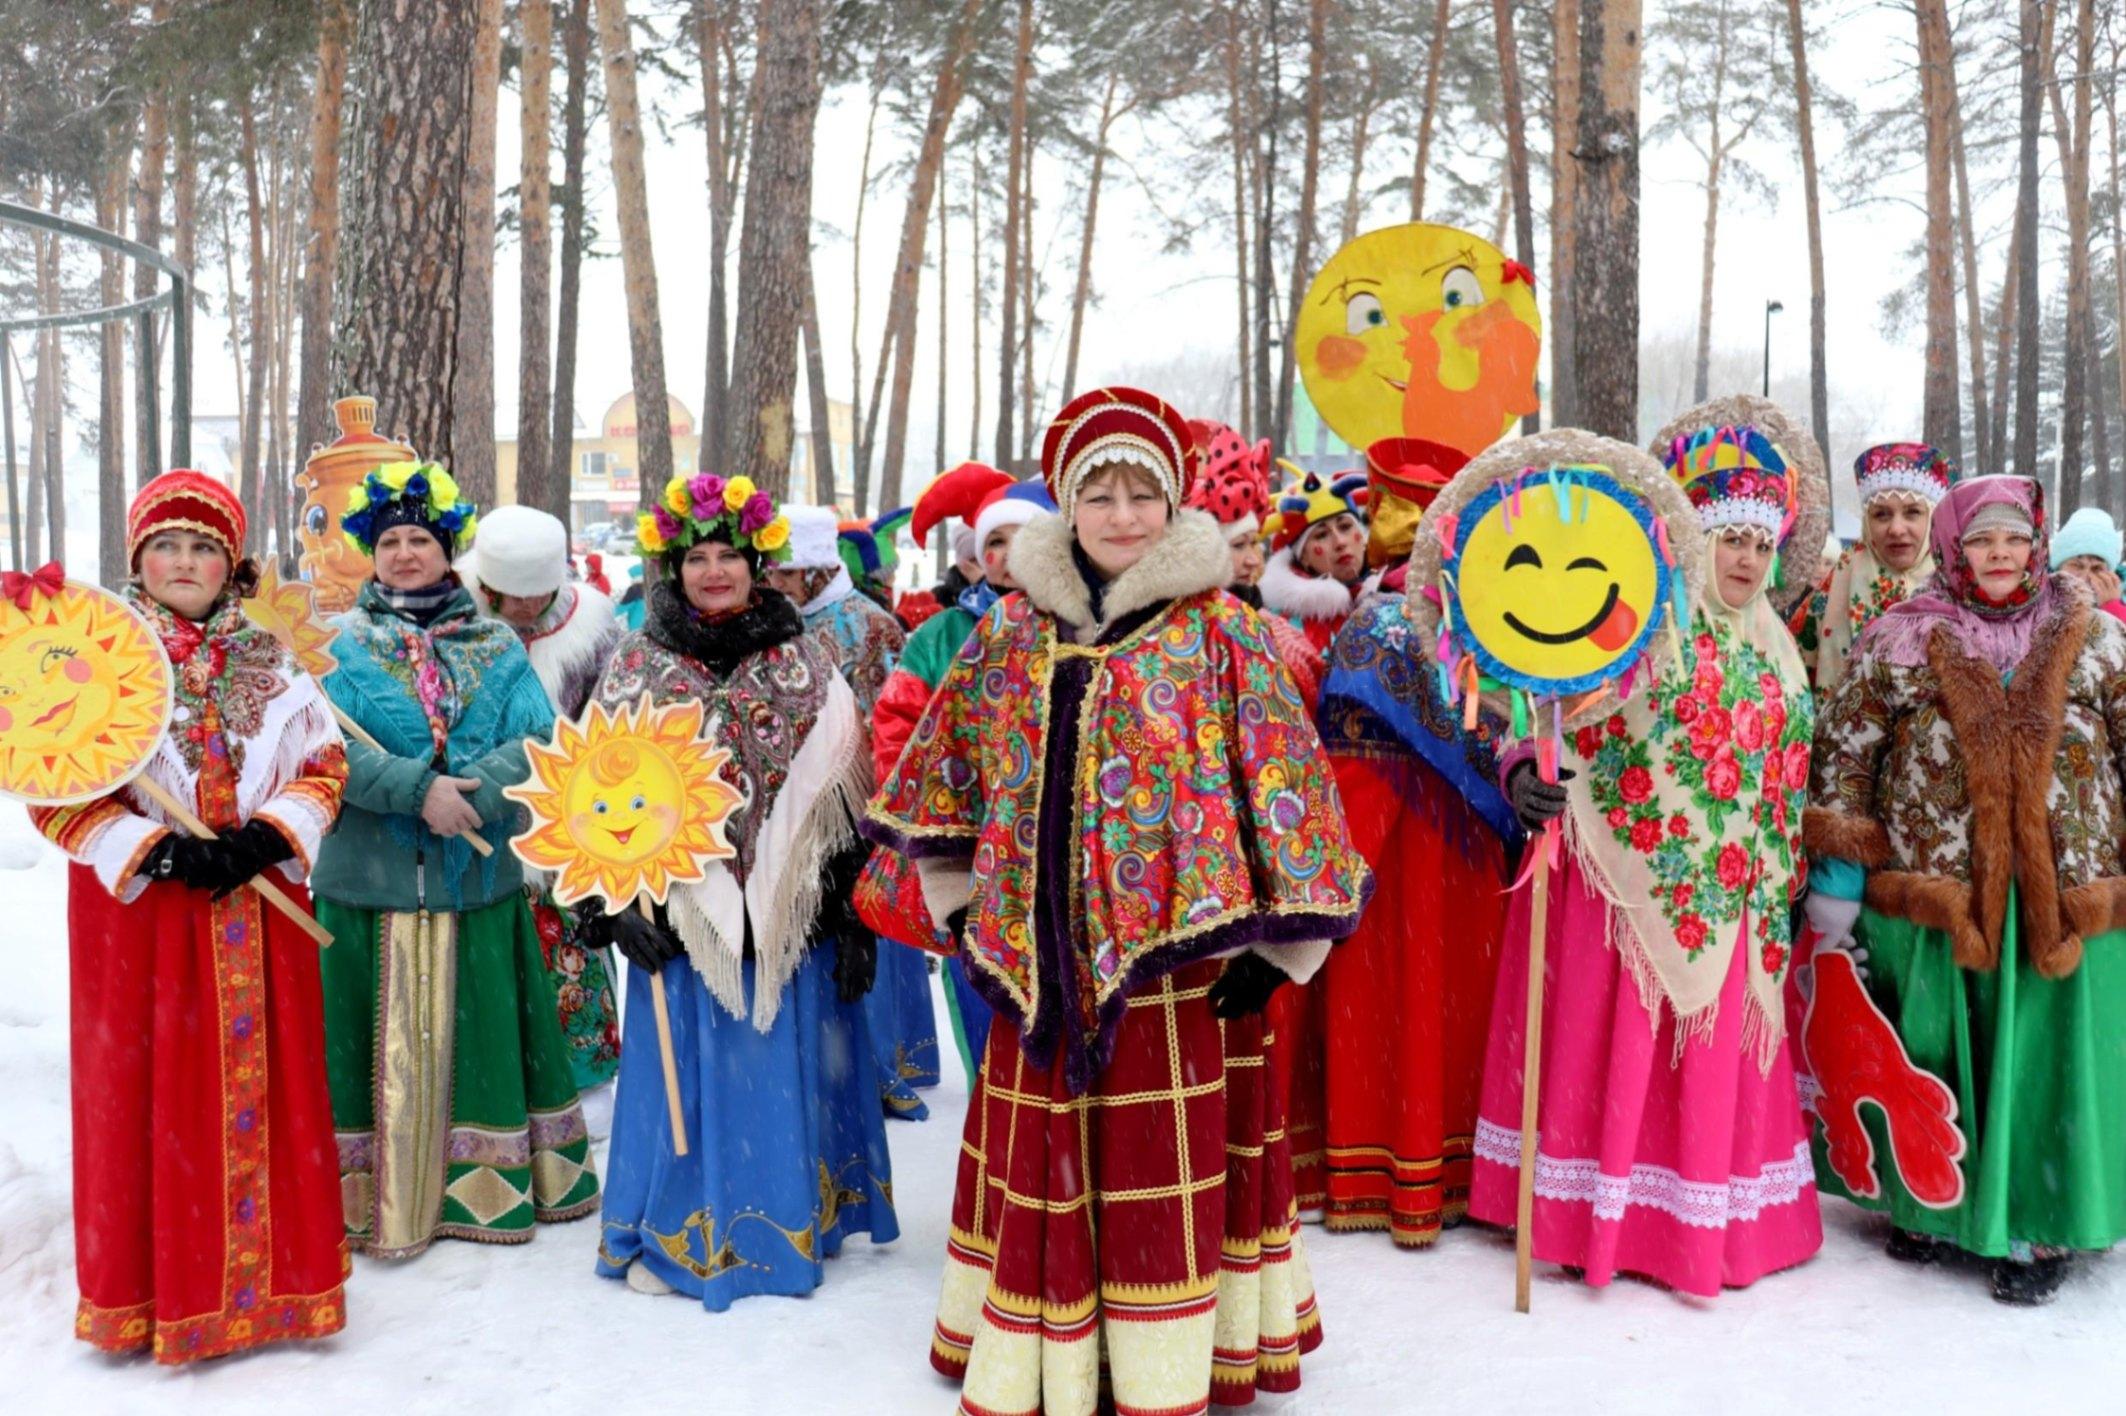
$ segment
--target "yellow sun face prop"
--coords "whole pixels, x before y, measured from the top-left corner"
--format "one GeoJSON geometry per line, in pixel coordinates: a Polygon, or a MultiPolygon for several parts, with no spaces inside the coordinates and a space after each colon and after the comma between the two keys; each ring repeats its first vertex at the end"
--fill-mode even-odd
{"type": "Polygon", "coordinates": [[[1518,487],[1499,482],[1469,504],[1459,519],[1452,563],[1453,604],[1479,668],[1492,677],[1543,697],[1581,692],[1610,680],[1641,653],[1670,596],[1667,569],[1650,507],[1600,467],[1570,467],[1531,473],[1518,487]]]}
{"type": "Polygon", "coordinates": [[[257,593],[241,603],[248,620],[271,634],[292,652],[301,670],[320,680],[337,669],[337,661],[330,649],[338,631],[319,617],[316,600],[316,587],[303,581],[283,581],[275,568],[269,565],[262,572],[257,593]]]}
{"type": "Polygon", "coordinates": [[[0,794],[46,806],[80,802],[111,792],[137,774],[158,748],[172,711],[172,671],[151,626],[120,599],[98,588],[68,580],[57,594],[33,596],[27,610],[0,603],[0,794]]]}
{"type": "Polygon", "coordinates": [[[550,744],[527,743],[532,776],[504,793],[531,810],[531,827],[511,840],[512,849],[530,867],[558,873],[553,894],[566,905],[596,893],[615,909],[628,908],[643,894],[662,903],[673,884],[701,881],[710,861],[734,855],[724,830],[729,817],[743,802],[742,794],[719,775],[731,754],[698,738],[704,716],[699,703],[651,707],[640,703],[615,712],[595,704],[580,723],[560,720],[550,744]]]}
{"type": "Polygon", "coordinates": [[[1483,239],[1453,228],[1427,223],[1409,223],[1359,235],[1325,262],[1306,294],[1295,332],[1297,359],[1309,398],[1330,428],[1356,448],[1394,437],[1425,438],[1474,456],[1500,438],[1520,416],[1539,409],[1536,379],[1542,332],[1531,273],[1483,239]]]}

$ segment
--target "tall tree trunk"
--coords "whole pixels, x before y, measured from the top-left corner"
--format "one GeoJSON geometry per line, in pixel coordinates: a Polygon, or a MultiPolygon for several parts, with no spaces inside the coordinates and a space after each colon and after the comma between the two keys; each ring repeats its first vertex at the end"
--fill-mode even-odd
{"type": "Polygon", "coordinates": [[[371,393],[378,401],[378,432],[399,436],[425,457],[446,458],[453,450],[461,270],[466,256],[465,171],[468,159],[476,19],[471,6],[431,4],[428,0],[369,0],[360,6],[348,68],[351,100],[334,299],[332,385],[343,393],[371,393]]]}
{"type": "MultiPolygon", "coordinates": [[[[883,72],[874,75],[861,158],[851,245],[851,297],[850,306],[851,414],[855,464],[852,481],[859,512],[870,505],[872,459],[879,395],[865,403],[862,382],[861,345],[861,305],[863,232],[877,119],[883,96],[883,72]]],[[[883,380],[885,355],[891,350],[892,332],[890,323],[883,341],[879,378],[883,380]]]]}
{"type": "Polygon", "coordinates": [[[804,291],[809,282],[811,193],[815,122],[821,94],[820,8],[815,0],[761,0],[755,109],[744,197],[745,218],[740,248],[737,328],[745,332],[734,362],[724,460],[773,495],[786,487],[791,457],[797,348],[804,291]]]}
{"type": "Polygon", "coordinates": [[[2020,42],[2017,228],[2020,234],[2019,258],[2016,263],[2017,319],[2014,440],[2012,470],[2023,476],[2037,477],[2037,427],[2039,396],[2039,321],[2036,248],[2038,240],[2038,133],[2040,122],[2039,60],[2042,52],[2040,0],[2020,0],[2019,27],[2020,42]]]}
{"type": "Polygon", "coordinates": [[[231,357],[233,386],[236,400],[236,421],[239,431],[239,444],[236,462],[232,469],[235,489],[241,498],[244,488],[244,470],[241,464],[241,430],[246,424],[252,391],[247,381],[246,355],[243,337],[247,316],[243,313],[244,303],[237,281],[235,245],[230,226],[228,203],[223,203],[219,217],[221,245],[224,256],[224,282],[229,352],[231,357]]]}
{"type": "MultiPolygon", "coordinates": [[[[1579,420],[1571,294],[1575,285],[1575,223],[1579,162],[1573,151],[1578,132],[1581,79],[1579,63],[1579,0],[1553,0],[1553,62],[1551,246],[1551,281],[1546,315],[1550,328],[1550,421],[1552,426],[1577,426],[1579,420]]],[[[1813,184],[1812,166],[1806,175],[1813,184]]]]}
{"type": "Polygon", "coordinates": [[[1084,314],[1091,292],[1091,271],[1098,206],[1107,142],[1113,116],[1118,77],[1110,73],[1097,128],[1092,163],[1088,179],[1085,213],[1081,230],[1081,244],[1071,309],[1062,397],[1065,402],[1077,394],[1077,374],[1084,314]]]}
{"type": "MultiPolygon", "coordinates": [[[[197,258],[199,168],[195,111],[196,96],[188,91],[172,92],[170,100],[174,177],[172,188],[172,255],[178,266],[194,276],[188,282],[188,297],[193,315],[192,326],[196,330],[202,304],[196,276],[197,258]]],[[[190,350],[177,351],[172,358],[187,357],[190,350]]]]}
{"type": "MultiPolygon", "coordinates": [[[[1513,0],[1492,0],[1500,66],[1502,102],[1505,120],[1510,187],[1514,219],[1515,259],[1531,273],[1536,267],[1532,203],[1517,38],[1513,23],[1513,0]]],[[[1540,411],[1524,414],[1521,426],[1522,433],[1534,433],[1540,426],[1540,411]]]]}
{"type": "Polygon", "coordinates": [[[1229,126],[1233,161],[1233,247],[1235,255],[1237,320],[1236,341],[1239,428],[1250,434],[1255,426],[1251,378],[1251,343],[1248,236],[1250,210],[1246,183],[1248,160],[1254,142],[1244,120],[1240,27],[1240,0],[1230,0],[1227,16],[1227,41],[1225,48],[1229,126]]]}
{"type": "Polygon", "coordinates": [[[729,389],[728,246],[735,190],[727,106],[724,98],[726,22],[722,0],[703,0],[699,37],[700,64],[707,160],[707,192],[710,218],[709,297],[705,383],[700,424],[700,445],[704,452],[723,446],[729,389]]]}
{"type": "MultiPolygon", "coordinates": [[[[1419,114],[1412,184],[1411,220],[1424,220],[1427,179],[1441,74],[1448,43],[1449,0],[1436,0],[1419,114]]],[[[1555,0],[1560,10],[1574,0],[1555,0]]]]}
{"type": "Polygon", "coordinates": [[[1327,43],[1325,32],[1329,0],[1310,0],[1308,14],[1308,60],[1301,195],[1295,225],[1288,294],[1282,331],[1274,429],[1275,444],[1282,447],[1290,442],[1296,365],[1296,345],[1292,338],[1312,273],[1315,216],[1319,185],[1319,165],[1324,103],[1324,77],[1327,43]]]}
{"type": "MultiPolygon", "coordinates": [[[[2110,47],[2113,77],[2107,88],[2107,120],[2110,161],[2110,189],[2112,193],[2112,243],[2114,292],[2117,306],[2115,358],[2118,371],[2118,398],[2122,416],[2126,416],[2126,185],[2123,181],[2118,118],[2120,89],[2126,78],[2122,78],[2122,61],[2126,61],[2126,25],[2113,30],[2110,47]]],[[[2105,504],[2117,518],[2125,510],[2126,492],[2126,446],[2122,446],[2119,464],[2105,490],[2105,504]]],[[[2122,425],[2122,442],[2126,442],[2126,425],[2122,425]]]]}
{"type": "Polygon", "coordinates": [[[949,218],[949,184],[941,169],[938,204],[938,296],[937,399],[933,474],[946,466],[949,371],[949,261],[948,240],[949,218]]]}
{"type": "Polygon", "coordinates": [[[266,368],[271,328],[268,307],[269,276],[266,261],[257,132],[252,94],[246,92],[239,97],[240,137],[240,161],[245,185],[248,240],[247,266],[249,285],[246,316],[250,401],[244,411],[241,434],[241,473],[239,485],[249,523],[262,529],[269,523],[261,448],[261,424],[266,405],[270,402],[266,368]]]}
{"type": "Polygon", "coordinates": [[[1625,442],[1637,442],[1639,315],[1639,100],[1641,84],[1640,0],[1582,0],[1580,43],[1581,90],[1577,148],[1582,164],[1575,200],[1574,360],[1581,426],[1625,442]]]}
{"type": "Polygon", "coordinates": [[[475,0],[476,22],[470,79],[469,129],[463,175],[464,234],[460,278],[460,309],[453,391],[456,404],[449,463],[466,496],[480,506],[493,505],[497,496],[495,389],[494,265],[497,197],[497,137],[503,0],[475,0]]]}
{"type": "MultiPolygon", "coordinates": [[[[636,82],[637,57],[632,45],[626,0],[596,0],[596,16],[606,81],[608,127],[623,260],[636,417],[640,504],[646,508],[656,505],[674,469],[656,273],[649,220],[643,137],[636,82]]],[[[785,361],[794,358],[794,306],[789,345],[785,361]]],[[[799,252],[807,249],[802,230],[796,234],[799,252]]],[[[748,245],[753,224],[749,192],[748,245]]],[[[767,11],[764,7],[762,26],[767,31],[767,11]]]]}
{"type": "Polygon", "coordinates": [[[2061,99],[2060,83],[2050,55],[2045,55],[2056,137],[2060,152],[2067,230],[2067,299],[2064,348],[2059,463],[2060,512],[2063,516],[2081,504],[2084,467],[2084,423],[2089,415],[2089,364],[2095,353],[2091,288],[2089,170],[2092,117],[2090,70],[2094,62],[2094,0],[2078,0],[2074,49],[2073,111],[2070,118],[2061,99]]]}
{"type": "Polygon", "coordinates": [[[1029,130],[1021,181],[1021,288],[1020,401],[1019,457],[1022,464],[1032,461],[1036,422],[1036,405],[1033,354],[1036,325],[1036,289],[1033,231],[1035,207],[1035,190],[1033,167],[1037,146],[1029,130]]]}
{"type": "Polygon", "coordinates": [[[1719,204],[1723,161],[1726,153],[1722,131],[1725,84],[1728,69],[1730,12],[1723,2],[1716,16],[1714,49],[1705,59],[1711,67],[1711,98],[1708,108],[1708,130],[1704,184],[1705,202],[1701,259],[1701,284],[1693,379],[1693,404],[1704,403],[1708,397],[1719,204]]]}
{"type": "MultiPolygon", "coordinates": [[[[165,85],[155,84],[147,91],[142,116],[141,162],[134,190],[134,234],[140,244],[160,251],[163,244],[162,206],[169,149],[169,95],[165,85]]],[[[138,483],[143,484],[164,471],[160,439],[150,436],[157,426],[156,400],[158,381],[148,375],[158,367],[157,317],[152,315],[146,321],[133,323],[137,374],[135,385],[135,420],[139,435],[138,483]]],[[[135,262],[133,290],[135,300],[154,296],[161,274],[146,262],[135,262]]],[[[154,0],[149,9],[149,26],[159,29],[171,19],[172,0],[154,0]]],[[[123,223],[116,223],[108,229],[121,230],[123,223]]]]}
{"type": "Polygon", "coordinates": [[[1951,92],[1942,75],[1954,58],[1944,0],[1919,0],[1916,7],[1926,170],[1926,349],[1924,369],[1923,437],[1953,460],[1961,460],[1961,437],[1953,233],[1954,197],[1951,170],[1951,92]]]}
{"type": "MultiPolygon", "coordinates": [[[[114,589],[126,579],[126,517],[129,495],[125,449],[125,324],[116,321],[103,324],[99,331],[99,370],[98,481],[99,503],[98,571],[102,585],[114,589]]],[[[122,229],[131,152],[131,122],[109,133],[104,172],[97,196],[96,221],[106,230],[122,229]]],[[[114,251],[102,254],[98,302],[107,307],[125,302],[124,259],[114,251]]]]}
{"type": "Polygon", "coordinates": [[[1033,0],[1020,0],[1019,4],[1011,88],[1006,187],[1007,199],[998,381],[999,402],[995,439],[996,466],[1009,470],[1013,460],[1016,404],[1015,388],[1021,265],[1020,246],[1022,231],[1022,172],[1025,156],[1028,90],[1033,40],[1033,0]]]}
{"type": "Polygon", "coordinates": [[[1978,275],[1974,213],[1966,154],[1964,124],[1953,53],[1944,73],[1952,122],[1952,153],[1956,185],[1957,219],[1969,341],[1968,359],[1976,459],[1980,471],[1990,471],[2000,466],[2000,450],[1990,441],[1991,407],[1986,384],[1986,342],[1983,319],[1983,297],[1978,275]]]}
{"type": "Polygon", "coordinates": [[[550,357],[552,240],[551,235],[551,156],[552,0],[520,0],[521,88],[519,202],[520,258],[519,367],[516,500],[571,524],[570,486],[551,456],[550,357]]]}
{"type": "Polygon", "coordinates": [[[2020,265],[2024,240],[2023,225],[2019,211],[2013,223],[2000,295],[1996,303],[1993,324],[1994,361],[1990,407],[1992,421],[1989,439],[1994,459],[1987,467],[1996,471],[2009,471],[2009,410],[2012,399],[2011,374],[2016,339],[2020,265]]]}
{"type": "Polygon", "coordinates": [[[971,291],[970,354],[972,363],[969,437],[966,445],[968,456],[973,458],[981,447],[983,374],[982,369],[983,328],[982,319],[986,301],[982,275],[982,231],[980,217],[980,199],[984,181],[978,134],[970,139],[970,287],[971,291]]]}
{"type": "MultiPolygon", "coordinates": [[[[549,461],[564,490],[572,496],[574,465],[573,445],[575,378],[585,220],[584,195],[587,97],[591,74],[590,51],[591,47],[590,0],[572,0],[564,36],[567,75],[563,111],[563,182],[561,192],[561,228],[553,380],[552,440],[549,461]]],[[[714,450],[703,446],[703,462],[709,464],[714,450]]]]}
{"type": "MultiPolygon", "coordinates": [[[[963,91],[963,71],[972,48],[982,0],[966,0],[946,44],[911,183],[887,313],[887,339],[874,377],[884,376],[889,356],[892,364],[891,394],[885,417],[885,446],[879,471],[881,509],[898,506],[901,501],[914,364],[919,290],[931,203],[936,193],[949,129],[963,91]]],[[[870,422],[877,421],[879,388],[874,384],[870,422]]]]}
{"type": "Polygon", "coordinates": [[[1279,442],[1271,350],[1276,346],[1275,313],[1277,302],[1272,262],[1275,204],[1278,187],[1277,153],[1282,117],[1282,78],[1279,0],[1266,0],[1266,25],[1255,46],[1255,55],[1247,70],[1253,75],[1263,72],[1262,49],[1268,50],[1269,96],[1266,115],[1253,129],[1259,141],[1251,172],[1255,220],[1253,369],[1255,414],[1276,447],[1279,442]]]}
{"type": "Polygon", "coordinates": [[[1351,162],[1339,235],[1339,245],[1347,244],[1357,235],[1364,197],[1364,163],[1370,137],[1371,120],[1378,101],[1377,74],[1371,64],[1362,59],[1358,102],[1353,121],[1351,162]]]}
{"type": "Polygon", "coordinates": [[[831,507],[837,506],[838,495],[832,446],[831,410],[825,382],[825,360],[821,337],[812,265],[808,257],[803,270],[802,331],[809,409],[814,496],[819,504],[831,507]]]}
{"type": "Polygon", "coordinates": [[[1810,347],[1811,428],[1819,447],[1830,456],[1828,409],[1826,307],[1824,260],[1813,116],[1813,92],[1808,70],[1806,32],[1801,0],[1786,0],[1791,58],[1796,85],[1797,123],[1802,167],[1811,274],[1810,347]]]}
{"type": "MultiPolygon", "coordinates": [[[[66,529],[63,445],[63,427],[66,380],[63,342],[58,328],[38,330],[37,391],[44,410],[36,426],[42,441],[41,487],[48,559],[64,560],[69,553],[66,529]]],[[[55,314],[62,308],[62,252],[56,235],[41,242],[37,268],[40,314],[55,314]]],[[[52,209],[60,208],[62,197],[55,180],[52,195],[52,209]]]]}
{"type": "MultiPolygon", "coordinates": [[[[346,0],[326,0],[320,10],[320,38],[310,132],[310,154],[303,278],[297,414],[298,448],[331,441],[336,434],[329,410],[333,397],[327,370],[331,336],[332,282],[338,244],[340,139],[347,73],[347,47],[352,15],[346,0]]],[[[181,152],[178,168],[181,182],[188,164],[181,152]]]]}

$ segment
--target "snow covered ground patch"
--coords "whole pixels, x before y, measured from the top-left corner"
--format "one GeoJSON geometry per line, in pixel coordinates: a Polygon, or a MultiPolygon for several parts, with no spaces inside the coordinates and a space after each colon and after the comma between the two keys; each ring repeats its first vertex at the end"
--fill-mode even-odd
{"type": "MultiPolygon", "coordinates": [[[[9,1413],[251,1412],[322,1407],[403,1416],[434,1412],[561,1410],[720,1413],[942,1413],[953,1409],[953,1389],[927,1367],[927,1350],[966,1093],[954,1058],[927,1123],[890,1125],[902,1239],[880,1249],[852,1239],[820,1292],[806,1299],[753,1298],[717,1317],[680,1298],[647,1298],[592,1275],[595,1219],[543,1229],[529,1246],[501,1247],[445,1242],[405,1265],[358,1260],[349,1288],[349,1329],[336,1339],[167,1371],[144,1359],[112,1360],[74,1341],[63,862],[38,846],[18,808],[0,807],[0,856],[36,853],[28,868],[0,877],[0,950],[9,982],[0,993],[0,1390],[9,1413]]],[[[1627,1281],[1597,1292],[1541,1270],[1529,1318],[1512,1313],[1512,1246],[1502,1235],[1463,1227],[1430,1252],[1399,1252],[1384,1235],[1305,1233],[1328,1336],[1296,1395],[1257,1402],[1275,1416],[1368,1416],[1372,1413],[1807,1413],[2115,1412],[2126,1408],[2126,1260],[2112,1257],[2081,1268],[2051,1308],[2017,1312],[1989,1300],[1982,1270],[1910,1270],[1883,1259],[1875,1222],[1836,1202],[1826,1208],[1827,1247],[1814,1262],[1708,1304],[1627,1281]]]]}

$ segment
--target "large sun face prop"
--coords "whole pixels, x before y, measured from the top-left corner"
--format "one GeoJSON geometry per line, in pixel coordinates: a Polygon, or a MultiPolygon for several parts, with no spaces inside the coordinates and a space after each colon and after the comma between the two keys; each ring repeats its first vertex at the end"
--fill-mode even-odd
{"type": "Polygon", "coordinates": [[[628,907],[644,894],[662,903],[672,884],[703,880],[708,862],[735,854],[725,834],[726,821],[744,798],[720,776],[731,754],[698,738],[704,716],[698,704],[632,705],[616,713],[596,704],[580,723],[560,720],[550,744],[527,743],[532,776],[504,793],[531,810],[531,827],[511,840],[511,847],[527,865],[557,874],[553,895],[566,905],[596,893],[615,909],[628,907]]]}
{"type": "Polygon", "coordinates": [[[337,669],[337,661],[330,649],[338,631],[319,617],[316,599],[316,587],[303,581],[283,581],[274,566],[264,568],[256,594],[242,602],[245,614],[253,624],[271,634],[291,651],[301,670],[320,680],[337,669]]]}
{"type": "Polygon", "coordinates": [[[110,792],[134,776],[155,752],[167,727],[172,707],[172,670],[150,626],[120,599],[98,588],[68,580],[57,594],[33,596],[27,610],[0,603],[0,794],[47,806],[83,801],[110,792]]]}

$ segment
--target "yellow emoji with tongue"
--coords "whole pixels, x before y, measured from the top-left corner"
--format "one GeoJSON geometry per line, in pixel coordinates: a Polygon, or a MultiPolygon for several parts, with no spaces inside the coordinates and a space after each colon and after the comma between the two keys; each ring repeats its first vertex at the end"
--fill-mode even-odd
{"type": "Polygon", "coordinates": [[[1516,489],[1499,483],[1468,505],[1461,514],[1458,606],[1486,673],[1543,697],[1582,692],[1615,676],[1622,663],[1639,652],[1658,619],[1669,583],[1652,516],[1644,501],[1599,468],[1575,468],[1555,485],[1547,474],[1532,476],[1516,489]]]}

